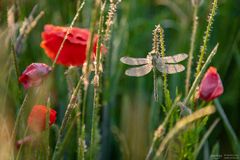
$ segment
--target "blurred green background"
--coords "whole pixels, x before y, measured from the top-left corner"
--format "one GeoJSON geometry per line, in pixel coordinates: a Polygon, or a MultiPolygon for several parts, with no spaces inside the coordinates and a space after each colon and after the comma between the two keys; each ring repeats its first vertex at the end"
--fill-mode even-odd
{"type": "MultiPolygon", "coordinates": [[[[161,24],[165,30],[166,54],[170,55],[182,52],[188,53],[190,46],[190,39],[192,27],[192,15],[193,9],[190,0],[122,0],[117,11],[117,15],[113,26],[111,43],[105,63],[106,67],[104,71],[104,87],[102,98],[103,103],[101,115],[101,128],[102,142],[101,155],[102,159],[141,159],[146,155],[152,136],[154,130],[158,125],[163,116],[159,111],[153,109],[157,105],[153,101],[153,77],[152,73],[146,76],[139,78],[128,77],[123,74],[127,66],[119,62],[120,56],[145,57],[150,50],[151,52],[152,40],[152,31],[157,24],[161,24]],[[121,157],[116,158],[116,155],[123,155],[121,157]]],[[[219,98],[228,117],[239,139],[240,131],[239,123],[240,121],[240,71],[240,0],[219,0],[219,4],[207,50],[207,54],[218,42],[220,45],[217,54],[214,58],[212,65],[216,67],[222,79],[224,87],[224,94],[219,98]]],[[[26,16],[30,13],[34,5],[38,3],[38,11],[44,10],[45,14],[40,20],[37,25],[27,37],[20,55],[18,57],[19,66],[22,72],[28,64],[35,62],[43,62],[51,65],[51,62],[40,47],[41,37],[41,33],[45,24],[52,24],[62,26],[68,26],[72,20],[76,12],[77,0],[15,0],[19,5],[19,11],[18,20],[23,21],[26,16]]],[[[53,107],[58,111],[58,123],[60,123],[62,117],[66,106],[68,102],[67,85],[65,77],[63,76],[65,68],[58,65],[54,74],[54,85],[50,88],[55,95],[53,107]]],[[[207,18],[211,5],[211,0],[204,0],[199,10],[199,27],[197,33],[196,45],[194,51],[194,61],[192,71],[195,71],[196,64],[203,35],[206,28],[207,18]]],[[[221,121],[208,140],[210,149],[219,140],[221,153],[232,153],[231,148],[224,128],[221,121]]],[[[172,99],[176,96],[176,88],[184,97],[184,90],[186,71],[178,74],[168,76],[169,80],[169,87],[172,99]]],[[[90,24],[90,16],[92,8],[92,4],[91,0],[87,0],[82,12],[75,26],[79,27],[88,28],[90,24]]],[[[15,1],[12,0],[0,0],[0,25],[1,29],[7,28],[7,11],[15,1]]],[[[16,104],[16,94],[12,88],[11,101],[12,105],[16,104]]],[[[160,86],[159,90],[161,91],[161,80],[159,80],[160,86]]],[[[213,116],[217,117],[218,113],[213,116]]]]}

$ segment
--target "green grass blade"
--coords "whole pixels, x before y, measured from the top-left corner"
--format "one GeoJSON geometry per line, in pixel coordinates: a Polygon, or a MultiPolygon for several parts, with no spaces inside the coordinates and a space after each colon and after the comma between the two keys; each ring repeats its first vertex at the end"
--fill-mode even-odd
{"type": "Polygon", "coordinates": [[[238,139],[235,132],[234,131],[224,111],[221,104],[220,103],[218,99],[215,99],[214,102],[217,110],[220,115],[221,119],[223,120],[224,126],[228,134],[228,136],[231,142],[233,151],[237,154],[240,155],[240,145],[238,141],[238,139]]]}

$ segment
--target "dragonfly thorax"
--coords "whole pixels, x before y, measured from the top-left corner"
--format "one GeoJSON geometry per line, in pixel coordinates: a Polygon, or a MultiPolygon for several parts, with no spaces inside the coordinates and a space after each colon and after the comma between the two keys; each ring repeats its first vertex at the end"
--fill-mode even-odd
{"type": "Polygon", "coordinates": [[[159,66],[164,65],[164,63],[162,59],[159,55],[152,55],[152,65],[154,66],[158,65],[159,66]]]}

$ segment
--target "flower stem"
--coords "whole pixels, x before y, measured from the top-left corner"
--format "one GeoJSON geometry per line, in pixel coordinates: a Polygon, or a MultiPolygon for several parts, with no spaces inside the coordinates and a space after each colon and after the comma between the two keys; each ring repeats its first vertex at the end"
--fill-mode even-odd
{"type": "Polygon", "coordinates": [[[100,85],[100,76],[101,72],[100,71],[101,51],[101,47],[103,39],[103,28],[104,16],[104,12],[106,1],[104,1],[101,6],[100,18],[98,30],[99,39],[97,44],[96,59],[95,73],[94,80],[94,103],[92,113],[92,123],[91,134],[90,155],[90,159],[94,159],[94,153],[95,135],[95,131],[97,127],[98,121],[97,123],[98,117],[99,99],[100,95],[99,91],[100,85]]]}
{"type": "MultiPolygon", "coordinates": [[[[160,37],[159,35],[160,41],[160,47],[161,51],[160,53],[161,57],[165,57],[165,50],[166,52],[165,45],[164,36],[164,32],[163,28],[159,25],[159,31],[160,37]]],[[[167,73],[163,73],[163,90],[165,99],[168,99],[169,97],[169,93],[167,87],[167,73]]],[[[170,107],[170,104],[166,104],[167,107],[170,107]]],[[[168,103],[168,102],[169,101],[165,102],[168,103]]]]}
{"type": "Polygon", "coordinates": [[[79,115],[77,112],[77,114],[73,119],[70,124],[66,132],[65,137],[63,141],[61,146],[60,146],[58,154],[60,158],[60,156],[61,156],[64,150],[66,145],[70,138],[71,133],[75,123],[77,120],[78,118],[79,120],[79,115]]]}
{"type": "Polygon", "coordinates": [[[198,25],[198,15],[197,17],[198,10],[198,6],[194,6],[193,21],[193,26],[192,30],[191,41],[189,55],[187,69],[186,75],[186,79],[185,84],[186,82],[185,89],[185,94],[186,96],[189,90],[190,82],[191,74],[191,70],[193,57],[193,53],[195,46],[196,36],[198,25]]]}
{"type": "Polygon", "coordinates": [[[218,44],[217,44],[212,51],[208,57],[206,61],[201,70],[195,79],[186,98],[184,102],[185,105],[187,105],[190,99],[194,94],[198,84],[199,84],[200,81],[206,70],[212,59],[215,55],[217,51],[218,47],[218,44]]]}
{"type": "Polygon", "coordinates": [[[27,92],[22,103],[22,104],[19,109],[16,120],[14,126],[13,131],[11,137],[12,141],[13,140],[13,136],[14,137],[16,133],[15,133],[19,123],[21,115],[23,114],[24,110],[24,106],[25,106],[29,96],[29,93],[27,92]]]}
{"type": "Polygon", "coordinates": [[[13,56],[13,60],[15,69],[15,72],[17,77],[17,79],[20,75],[19,69],[17,61],[17,57],[14,46],[15,45],[11,44],[11,52],[13,56]]]}
{"type": "Polygon", "coordinates": [[[77,95],[80,89],[80,87],[82,83],[82,76],[79,80],[77,85],[72,95],[66,111],[60,128],[59,133],[57,140],[57,141],[53,155],[53,160],[58,160],[60,155],[58,154],[60,153],[59,150],[60,149],[64,131],[65,128],[68,123],[70,116],[75,106],[76,101],[77,99],[77,95]]]}
{"type": "Polygon", "coordinates": [[[87,101],[88,90],[89,84],[89,77],[90,71],[91,57],[93,49],[93,44],[95,27],[96,25],[97,19],[99,12],[98,12],[100,8],[100,0],[97,0],[95,3],[95,7],[92,11],[91,18],[92,18],[90,26],[90,38],[88,39],[86,53],[87,53],[86,70],[83,71],[83,72],[85,76],[83,77],[84,79],[84,90],[82,111],[81,124],[81,136],[80,141],[78,148],[79,155],[78,159],[84,159],[85,155],[85,134],[85,116],[87,101]]]}
{"type": "Polygon", "coordinates": [[[208,24],[205,32],[205,36],[203,38],[203,45],[201,47],[200,51],[200,55],[197,67],[195,76],[197,76],[199,73],[202,66],[204,56],[207,49],[207,45],[210,37],[211,29],[213,24],[214,18],[216,14],[217,4],[218,0],[214,0],[213,3],[213,4],[210,14],[208,18],[208,24]]]}

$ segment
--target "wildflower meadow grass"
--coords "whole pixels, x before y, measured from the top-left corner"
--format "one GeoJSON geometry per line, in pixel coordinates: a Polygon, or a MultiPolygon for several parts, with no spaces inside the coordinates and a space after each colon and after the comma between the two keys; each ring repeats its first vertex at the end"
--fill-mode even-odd
{"type": "Polygon", "coordinates": [[[8,159],[25,160],[34,159],[45,160],[49,159],[56,160],[63,159],[76,160],[94,160],[98,159],[105,160],[151,160],[240,159],[240,130],[239,126],[240,70],[240,2],[236,0],[137,0],[73,0],[69,1],[59,0],[1,0],[0,5],[0,105],[0,160],[8,159]]]}

